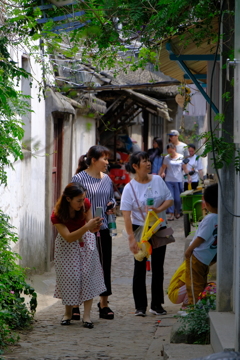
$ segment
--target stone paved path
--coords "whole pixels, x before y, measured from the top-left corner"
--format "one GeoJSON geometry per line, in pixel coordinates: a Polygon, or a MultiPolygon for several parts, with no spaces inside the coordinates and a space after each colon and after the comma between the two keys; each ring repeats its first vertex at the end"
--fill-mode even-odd
{"type": "MultiPolygon", "coordinates": [[[[86,329],[82,327],[81,321],[73,321],[71,326],[61,326],[60,322],[64,310],[60,300],[51,299],[55,280],[54,271],[37,277],[37,286],[40,308],[36,314],[32,330],[21,332],[19,343],[11,348],[2,357],[7,360],[75,360],[80,359],[103,360],[150,360],[163,359],[161,352],[163,344],[168,341],[172,323],[176,322],[174,315],[179,310],[179,306],[171,304],[166,294],[164,306],[169,314],[164,316],[156,316],[149,313],[145,318],[134,316],[134,304],[131,290],[133,266],[133,258],[128,248],[127,240],[120,234],[123,227],[123,217],[117,217],[119,235],[113,240],[113,253],[112,274],[113,294],[110,298],[110,305],[115,313],[115,320],[103,320],[98,317],[97,305],[98,299],[94,299],[92,315],[92,319],[95,325],[94,329],[86,329]]],[[[170,278],[182,261],[183,252],[185,240],[183,234],[183,218],[169,223],[175,230],[176,243],[168,245],[165,262],[165,290],[167,288],[170,278]]],[[[147,275],[148,296],[150,301],[150,271],[147,275]]]]}

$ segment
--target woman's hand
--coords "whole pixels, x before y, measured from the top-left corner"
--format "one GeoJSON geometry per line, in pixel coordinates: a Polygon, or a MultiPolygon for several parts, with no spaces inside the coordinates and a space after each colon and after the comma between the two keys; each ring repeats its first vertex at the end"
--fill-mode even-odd
{"type": "Polygon", "coordinates": [[[161,177],[162,178],[164,179],[165,177],[165,173],[164,172],[160,175],[161,177]]]}
{"type": "Polygon", "coordinates": [[[107,207],[112,207],[106,211],[107,216],[108,215],[113,214],[115,214],[114,202],[113,204],[113,202],[109,202],[108,204],[107,202],[107,207]]]}
{"type": "Polygon", "coordinates": [[[152,210],[156,213],[160,212],[159,209],[153,206],[146,206],[145,209],[146,213],[147,212],[150,210],[152,210]]]}
{"type": "Polygon", "coordinates": [[[192,181],[192,179],[190,175],[188,173],[188,183],[191,183],[192,181]]]}
{"type": "Polygon", "coordinates": [[[94,233],[100,230],[100,228],[102,224],[102,218],[98,217],[91,219],[87,222],[87,226],[89,231],[94,233]]]}
{"type": "Polygon", "coordinates": [[[133,254],[137,254],[139,252],[139,248],[136,240],[135,239],[134,234],[130,235],[129,234],[128,240],[129,238],[129,246],[130,250],[133,254]]]}

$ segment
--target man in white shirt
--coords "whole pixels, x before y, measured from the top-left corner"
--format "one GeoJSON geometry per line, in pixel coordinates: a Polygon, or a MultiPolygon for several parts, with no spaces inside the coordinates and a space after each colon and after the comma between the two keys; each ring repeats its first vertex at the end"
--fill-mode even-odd
{"type": "Polygon", "coordinates": [[[184,157],[188,157],[189,155],[187,144],[183,143],[184,142],[179,141],[178,136],[179,138],[179,132],[176,130],[170,130],[170,133],[166,134],[169,136],[169,141],[176,146],[176,152],[183,155],[184,157]]]}

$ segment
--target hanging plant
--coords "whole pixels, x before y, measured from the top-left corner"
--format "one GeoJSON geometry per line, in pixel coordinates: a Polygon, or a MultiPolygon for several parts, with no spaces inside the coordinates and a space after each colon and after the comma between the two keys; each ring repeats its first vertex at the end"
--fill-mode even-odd
{"type": "Polygon", "coordinates": [[[189,103],[191,103],[191,89],[184,84],[181,84],[178,88],[178,93],[175,98],[176,101],[179,106],[183,108],[183,111],[186,111],[186,109],[189,103]]]}

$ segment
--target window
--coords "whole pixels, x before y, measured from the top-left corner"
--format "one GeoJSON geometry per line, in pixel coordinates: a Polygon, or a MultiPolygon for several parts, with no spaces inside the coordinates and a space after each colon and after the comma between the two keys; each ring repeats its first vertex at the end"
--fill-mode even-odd
{"type": "Polygon", "coordinates": [[[163,139],[164,137],[164,119],[162,117],[158,116],[157,116],[150,114],[151,128],[151,136],[154,137],[159,137],[163,139]]]}

